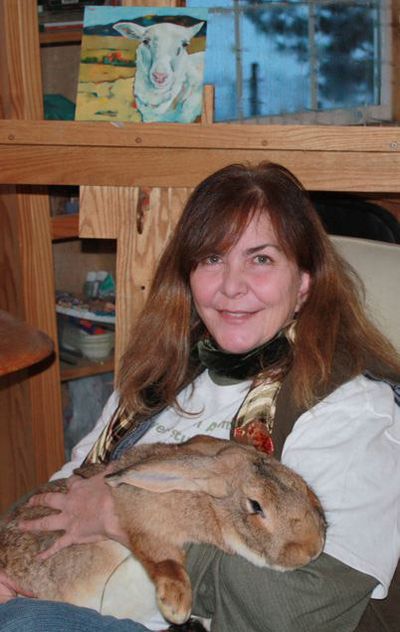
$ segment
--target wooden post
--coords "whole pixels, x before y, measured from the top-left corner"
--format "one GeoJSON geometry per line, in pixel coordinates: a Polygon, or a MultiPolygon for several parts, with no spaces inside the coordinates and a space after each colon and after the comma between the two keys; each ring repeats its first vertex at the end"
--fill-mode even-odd
{"type": "MultiPolygon", "coordinates": [[[[8,378],[2,378],[0,385],[0,510],[5,508],[20,495],[43,482],[61,465],[64,459],[59,366],[55,361],[32,372],[19,372],[8,378]]],[[[0,191],[0,307],[45,332],[56,342],[55,294],[50,223],[49,202],[45,187],[3,186],[0,191]]],[[[36,0],[0,0],[0,63],[1,115],[8,119],[43,119],[43,104],[36,0]]]]}

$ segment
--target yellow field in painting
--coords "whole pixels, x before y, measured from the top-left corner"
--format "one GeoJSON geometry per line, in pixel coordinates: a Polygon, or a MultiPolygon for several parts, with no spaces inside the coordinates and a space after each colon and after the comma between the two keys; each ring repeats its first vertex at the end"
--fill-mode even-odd
{"type": "Polygon", "coordinates": [[[83,35],[81,50],[81,57],[90,56],[97,51],[106,50],[109,52],[116,51],[121,51],[125,53],[127,57],[133,55],[132,60],[134,58],[139,41],[137,40],[120,37],[88,35],[83,35]]]}
{"type": "MultiPolygon", "coordinates": [[[[133,103],[133,96],[132,89],[135,70],[134,66],[128,66],[99,63],[80,63],[76,110],[76,120],[112,120],[140,122],[141,118],[133,103]]],[[[138,41],[119,37],[84,36],[82,40],[81,59],[93,58],[102,59],[112,54],[121,53],[123,58],[134,62],[138,41]]]]}
{"type": "Polygon", "coordinates": [[[106,120],[141,122],[140,114],[134,106],[132,88],[132,77],[127,78],[120,78],[112,81],[92,82],[79,83],[76,108],[76,120],[106,120]]]}

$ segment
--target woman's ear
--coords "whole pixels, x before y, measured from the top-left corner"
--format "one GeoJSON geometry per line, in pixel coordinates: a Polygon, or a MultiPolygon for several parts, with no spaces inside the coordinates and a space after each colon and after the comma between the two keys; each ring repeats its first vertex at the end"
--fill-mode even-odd
{"type": "Polygon", "coordinates": [[[300,271],[300,282],[297,296],[297,300],[295,310],[295,312],[298,312],[306,300],[308,296],[311,284],[311,277],[309,273],[305,271],[300,271]]]}

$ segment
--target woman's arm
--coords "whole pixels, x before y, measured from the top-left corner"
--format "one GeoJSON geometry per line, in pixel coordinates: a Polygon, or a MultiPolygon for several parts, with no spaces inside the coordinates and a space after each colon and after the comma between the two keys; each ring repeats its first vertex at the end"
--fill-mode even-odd
{"type": "Polygon", "coordinates": [[[193,614],[213,619],[213,629],[220,631],[243,632],[353,632],[356,628],[373,590],[377,583],[375,579],[359,572],[325,554],[301,569],[294,571],[281,572],[257,567],[238,556],[230,556],[203,545],[195,545],[189,548],[187,563],[194,591],[194,601],[193,614]]]}

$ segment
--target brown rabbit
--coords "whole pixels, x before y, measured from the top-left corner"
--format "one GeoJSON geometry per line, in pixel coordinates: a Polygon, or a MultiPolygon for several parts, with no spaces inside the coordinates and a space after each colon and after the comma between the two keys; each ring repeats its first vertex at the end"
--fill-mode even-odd
{"type": "MultiPolygon", "coordinates": [[[[185,544],[202,542],[214,545],[228,553],[241,555],[254,564],[280,570],[291,569],[307,564],[321,553],[325,537],[325,521],[320,502],[301,477],[274,459],[250,447],[223,440],[198,436],[182,444],[149,444],[133,448],[112,464],[112,472],[105,474],[105,480],[111,486],[121,523],[129,537],[130,550],[109,539],[95,544],[74,545],[57,553],[46,561],[37,561],[36,554],[49,546],[57,534],[19,532],[18,519],[44,515],[52,511],[47,508],[22,506],[0,525],[0,567],[24,589],[32,592],[39,598],[63,601],[94,608],[104,613],[144,621],[157,612],[155,602],[166,619],[175,623],[182,623],[190,617],[192,600],[190,580],[185,569],[185,544]],[[140,596],[135,595],[135,586],[140,588],[140,596]]],[[[95,465],[82,468],[76,472],[88,478],[104,467],[95,465]]],[[[47,485],[46,489],[66,491],[64,481],[56,481],[47,485]]]]}

